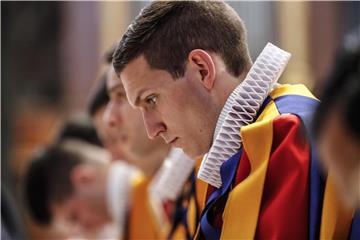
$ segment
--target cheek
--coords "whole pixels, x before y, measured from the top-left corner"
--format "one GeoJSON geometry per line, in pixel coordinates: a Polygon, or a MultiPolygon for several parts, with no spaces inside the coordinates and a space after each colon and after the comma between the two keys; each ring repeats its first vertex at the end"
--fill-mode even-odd
{"type": "MultiPolygon", "coordinates": [[[[341,175],[342,178],[346,179],[347,183],[349,186],[353,186],[355,184],[354,180],[356,179],[356,175],[359,173],[360,165],[360,161],[359,156],[358,156],[354,153],[354,149],[351,149],[350,144],[341,144],[343,145],[338,147],[341,149],[341,155],[339,154],[337,159],[335,159],[333,164],[334,166],[341,175]]],[[[359,181],[357,184],[359,185],[359,181]]]]}
{"type": "Polygon", "coordinates": [[[131,107],[131,105],[127,103],[124,103],[121,108],[121,111],[122,119],[127,122],[131,122],[134,118],[135,117],[138,110],[135,109],[131,107]]]}
{"type": "Polygon", "coordinates": [[[331,168],[337,168],[337,165],[341,164],[341,152],[342,150],[339,142],[337,141],[338,137],[339,137],[335,128],[332,128],[331,121],[330,123],[326,123],[326,124],[323,128],[322,133],[319,137],[319,148],[322,162],[328,167],[331,168]]]}
{"type": "Polygon", "coordinates": [[[140,111],[132,108],[133,107],[129,107],[127,110],[128,117],[127,120],[127,125],[130,128],[138,134],[140,132],[145,131],[145,129],[142,116],[140,111]]]}
{"type": "Polygon", "coordinates": [[[323,165],[328,168],[334,161],[331,159],[333,155],[330,151],[331,147],[330,148],[327,139],[323,137],[319,142],[319,147],[320,157],[323,165]]]}
{"type": "Polygon", "coordinates": [[[182,89],[180,89],[176,91],[172,91],[169,96],[170,97],[165,98],[162,103],[158,108],[158,114],[163,117],[165,121],[169,120],[171,120],[165,124],[171,124],[171,122],[174,122],[179,123],[187,121],[186,117],[187,118],[191,116],[194,108],[195,105],[196,107],[196,102],[193,98],[192,94],[182,89]]]}
{"type": "Polygon", "coordinates": [[[167,121],[166,124],[171,127],[183,132],[196,138],[201,137],[206,134],[211,130],[214,120],[216,120],[216,115],[212,115],[212,108],[208,107],[211,103],[211,99],[202,93],[193,89],[189,89],[186,91],[184,90],[175,92],[173,96],[164,107],[164,113],[167,113],[165,117],[167,121]]]}
{"type": "Polygon", "coordinates": [[[95,219],[100,215],[98,211],[97,213],[97,209],[92,206],[90,205],[92,204],[83,204],[80,208],[79,210],[81,215],[82,215],[84,219],[95,219]]]}

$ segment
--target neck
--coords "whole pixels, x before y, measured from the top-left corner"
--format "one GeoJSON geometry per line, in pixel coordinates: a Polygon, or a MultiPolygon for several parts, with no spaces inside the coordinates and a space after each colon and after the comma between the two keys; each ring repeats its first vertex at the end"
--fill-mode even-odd
{"type": "MultiPolygon", "coordinates": [[[[245,70],[239,77],[235,77],[231,75],[227,72],[226,71],[222,72],[218,75],[218,79],[220,79],[215,87],[217,88],[216,95],[216,99],[218,99],[217,111],[217,122],[214,129],[214,134],[213,132],[214,136],[218,130],[218,122],[222,120],[219,118],[225,118],[222,113],[225,106],[230,96],[238,85],[243,81],[246,76],[249,70],[245,70]]],[[[213,141],[215,140],[214,138],[213,141]]]]}
{"type": "Polygon", "coordinates": [[[215,81],[215,85],[214,86],[217,90],[215,94],[218,96],[214,96],[219,99],[219,101],[221,108],[225,105],[225,103],[229,96],[234,90],[245,78],[249,71],[251,67],[251,65],[245,68],[239,76],[234,76],[229,73],[223,61],[217,60],[215,64],[217,69],[216,77],[217,81],[215,81]]]}
{"type": "Polygon", "coordinates": [[[249,71],[251,67],[250,63],[249,66],[245,67],[241,74],[238,76],[234,76],[229,73],[225,64],[221,57],[216,54],[211,54],[212,57],[215,65],[216,71],[216,75],[215,77],[216,79],[214,83],[214,97],[218,100],[219,114],[229,96],[233,91],[245,78],[249,71]]]}

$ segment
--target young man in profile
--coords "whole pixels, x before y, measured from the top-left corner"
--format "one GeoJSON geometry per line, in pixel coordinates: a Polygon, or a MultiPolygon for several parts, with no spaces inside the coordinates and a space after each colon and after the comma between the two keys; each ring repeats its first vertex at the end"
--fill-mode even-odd
{"type": "MultiPolygon", "coordinates": [[[[122,148],[125,155],[133,164],[141,169],[145,169],[145,177],[142,186],[143,195],[142,202],[145,210],[148,203],[144,199],[148,198],[147,189],[155,178],[159,177],[160,165],[156,168],[148,168],[158,161],[159,154],[155,155],[157,153],[162,153],[162,161],[171,154],[169,145],[165,144],[162,139],[150,140],[147,136],[145,128],[142,120],[141,113],[132,108],[126,98],[125,91],[121,82],[111,67],[108,72],[107,83],[108,95],[111,97],[106,109],[104,119],[110,128],[121,133],[122,148]],[[153,169],[153,171],[146,171],[146,169],[153,169]]],[[[144,238],[174,238],[189,239],[193,238],[196,229],[198,212],[202,208],[203,198],[205,191],[205,185],[201,183],[195,183],[195,176],[190,176],[187,180],[184,187],[182,187],[182,192],[174,204],[169,204],[168,212],[170,217],[170,225],[168,230],[161,230],[162,234],[150,235],[145,231],[139,230],[137,221],[145,223],[141,210],[134,213],[134,217],[139,219],[129,223],[130,229],[130,235],[133,239],[144,238]]],[[[194,167],[193,164],[188,166],[184,159],[184,165],[177,168],[180,171],[194,167]]],[[[175,171],[174,175],[180,174],[175,171]]],[[[195,166],[195,170],[200,166],[195,166]]],[[[147,228],[151,227],[148,223],[147,228]]],[[[165,227],[161,225],[160,229],[165,227]]]]}
{"type": "MultiPolygon", "coordinates": [[[[246,32],[243,22],[233,9],[224,2],[212,1],[176,1],[172,2],[156,1],[145,7],[129,27],[119,43],[114,54],[113,65],[123,84],[129,104],[141,111],[149,138],[162,137],[167,143],[183,149],[185,153],[194,158],[207,154],[213,154],[211,147],[218,137],[216,133],[230,131],[224,124],[229,115],[242,111],[245,106],[233,106],[238,102],[243,101],[236,91],[243,83],[252,67],[246,40],[246,32]]],[[[207,239],[274,239],[290,239],[347,238],[351,226],[352,211],[337,203],[335,194],[317,164],[317,156],[309,137],[308,123],[317,101],[304,85],[274,85],[270,94],[266,91],[255,93],[265,100],[261,102],[262,106],[257,110],[254,121],[241,128],[233,137],[241,140],[241,147],[235,146],[227,138],[222,139],[224,147],[219,150],[237,152],[233,156],[227,159],[220,169],[216,169],[221,175],[222,185],[209,188],[207,203],[201,217],[197,237],[207,239]]],[[[217,177],[211,175],[206,178],[211,179],[217,177]]],[[[260,67],[260,72],[267,72],[260,67]]],[[[250,99],[247,106],[252,105],[250,99]]]]}

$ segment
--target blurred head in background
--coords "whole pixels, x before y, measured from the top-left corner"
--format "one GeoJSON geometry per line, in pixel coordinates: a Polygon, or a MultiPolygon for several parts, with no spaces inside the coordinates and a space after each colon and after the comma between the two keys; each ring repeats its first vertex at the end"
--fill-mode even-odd
{"type": "Polygon", "coordinates": [[[103,56],[103,60],[106,66],[95,85],[95,89],[90,93],[90,99],[88,103],[88,113],[91,117],[95,126],[98,135],[105,148],[110,151],[111,155],[114,160],[126,160],[122,149],[123,148],[121,143],[119,140],[119,135],[116,130],[112,129],[108,126],[104,120],[104,113],[107,105],[110,99],[107,92],[106,81],[109,67],[112,61],[112,57],[114,50],[114,46],[108,49],[103,56]]]}
{"type": "Polygon", "coordinates": [[[111,220],[106,204],[106,177],[110,164],[110,155],[101,148],[80,140],[68,139],[39,151],[33,158],[29,166],[25,179],[25,196],[28,208],[31,215],[35,221],[43,225],[56,226],[56,229],[73,236],[85,232],[89,233],[98,231],[102,227],[111,220]]]}
{"type": "Polygon", "coordinates": [[[107,72],[105,71],[101,76],[95,90],[92,94],[88,106],[88,112],[92,119],[95,126],[96,131],[103,145],[111,154],[114,160],[126,160],[123,152],[123,146],[119,138],[119,134],[108,126],[104,120],[104,114],[106,107],[107,103],[109,102],[109,98],[107,93],[106,82],[107,72]]]}
{"type": "Polygon", "coordinates": [[[332,72],[324,89],[321,100],[322,100],[314,119],[314,129],[316,133],[322,161],[327,168],[335,175],[336,184],[343,193],[347,202],[360,209],[360,26],[355,32],[347,36],[337,58],[332,72]]]}
{"type": "Polygon", "coordinates": [[[112,161],[110,153],[102,147],[91,121],[87,118],[76,118],[65,123],[57,137],[54,144],[43,149],[36,154],[30,162],[25,178],[25,198],[30,213],[34,220],[42,225],[46,225],[62,235],[73,237],[85,236],[92,237],[118,237],[123,233],[126,211],[132,182],[140,174],[137,169],[121,161],[112,161]]]}
{"type": "Polygon", "coordinates": [[[75,139],[84,141],[102,148],[103,144],[100,140],[97,133],[95,128],[90,118],[85,115],[81,115],[83,116],[77,116],[67,119],[60,128],[55,138],[55,142],[61,142],[67,139],[75,139]]]}

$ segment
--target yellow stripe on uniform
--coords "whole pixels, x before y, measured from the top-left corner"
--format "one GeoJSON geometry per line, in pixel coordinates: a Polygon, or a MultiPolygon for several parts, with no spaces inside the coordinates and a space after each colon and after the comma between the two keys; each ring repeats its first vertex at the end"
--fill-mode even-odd
{"type": "Polygon", "coordinates": [[[307,89],[305,85],[301,84],[296,84],[292,85],[288,84],[285,84],[281,85],[275,89],[269,94],[272,99],[274,99],[281,96],[288,95],[297,95],[311,98],[316,99],[316,97],[307,89]]]}
{"type": "Polygon", "coordinates": [[[159,233],[157,230],[154,217],[153,217],[149,203],[149,198],[147,189],[149,184],[150,180],[143,175],[139,175],[133,180],[132,196],[131,200],[132,205],[130,209],[129,226],[129,239],[159,239],[160,237],[159,233]]]}
{"type": "Polygon", "coordinates": [[[274,103],[270,102],[259,117],[255,123],[246,126],[241,129],[241,134],[243,141],[243,148],[249,159],[251,167],[251,171],[248,177],[236,186],[229,194],[223,215],[223,224],[221,236],[221,239],[254,239],[257,225],[265,179],[272,146],[273,132],[273,118],[279,115],[279,114],[274,103]],[[258,148],[258,146],[262,146],[262,148],[258,148]]]}
{"type": "MultiPolygon", "coordinates": [[[[347,239],[352,219],[353,211],[346,207],[343,202],[339,199],[339,195],[336,191],[333,184],[333,180],[332,174],[329,174],[327,179],[325,191],[324,196],[322,213],[320,235],[320,239],[347,239]]],[[[287,95],[298,95],[316,99],[312,93],[302,84],[298,84],[294,85],[284,84],[279,87],[272,92],[270,96],[274,99],[280,96],[287,95]]]]}
{"type": "Polygon", "coordinates": [[[339,199],[339,195],[336,190],[332,180],[333,178],[331,172],[328,176],[325,189],[324,198],[322,217],[321,224],[320,239],[347,239],[352,220],[353,210],[349,208],[345,207],[344,203],[339,199]]]}

